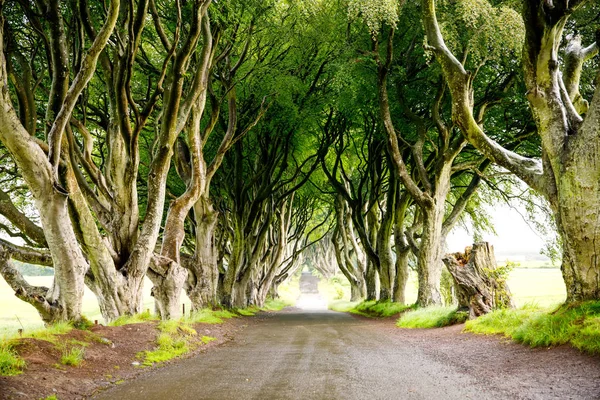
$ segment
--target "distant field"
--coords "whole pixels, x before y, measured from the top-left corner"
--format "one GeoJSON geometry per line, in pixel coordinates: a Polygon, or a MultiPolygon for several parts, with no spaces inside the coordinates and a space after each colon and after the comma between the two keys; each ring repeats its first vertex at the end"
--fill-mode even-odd
{"type": "MultiPolygon", "coordinates": [[[[518,264],[518,268],[522,268],[529,269],[533,268],[536,269],[540,268],[553,269],[558,269],[560,265],[555,265],[549,260],[528,260],[526,261],[517,261],[516,264],[518,264]]],[[[499,265],[505,265],[507,261],[506,259],[498,258],[497,257],[497,261],[499,265]]]]}
{"type": "MultiPolygon", "coordinates": [[[[513,296],[514,301],[518,307],[531,303],[535,303],[543,307],[548,307],[563,302],[566,297],[566,290],[560,270],[556,268],[540,267],[535,268],[534,264],[529,264],[526,268],[516,268],[509,274],[508,284],[513,296]]],[[[415,273],[411,273],[406,291],[406,297],[407,303],[412,303],[416,302],[418,285],[417,278],[415,273]]],[[[322,283],[320,287],[321,292],[331,301],[338,299],[336,287],[340,286],[322,283]]],[[[343,300],[350,300],[350,288],[346,281],[342,281],[341,289],[344,293],[343,300]]]]}

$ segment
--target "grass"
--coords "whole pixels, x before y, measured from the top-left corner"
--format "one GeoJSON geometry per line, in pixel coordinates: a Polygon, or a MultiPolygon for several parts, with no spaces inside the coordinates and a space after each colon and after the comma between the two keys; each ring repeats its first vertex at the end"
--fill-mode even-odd
{"type": "Polygon", "coordinates": [[[517,309],[503,309],[494,311],[473,320],[467,321],[465,325],[465,330],[473,333],[490,335],[493,334],[503,334],[509,337],[527,320],[544,312],[538,305],[530,304],[517,309]]]}
{"type": "Polygon", "coordinates": [[[120,326],[138,323],[148,322],[149,321],[158,320],[158,318],[152,314],[149,310],[147,310],[141,313],[133,315],[124,315],[116,319],[108,324],[110,326],[120,326]]]}
{"type": "Polygon", "coordinates": [[[502,310],[496,311],[468,322],[464,329],[474,333],[487,334],[502,334],[518,342],[534,347],[546,347],[569,344],[585,352],[592,354],[600,354],[600,301],[590,301],[561,306],[553,310],[532,307],[528,307],[514,310],[502,310]]]}
{"type": "Polygon", "coordinates": [[[286,307],[291,306],[294,304],[288,300],[280,298],[278,299],[270,299],[266,301],[264,305],[261,309],[263,311],[279,311],[285,308],[286,307]]]}
{"type": "Polygon", "coordinates": [[[85,357],[85,347],[72,346],[74,347],[65,347],[62,352],[60,364],[77,367],[81,365],[85,357]]]}
{"type": "Polygon", "coordinates": [[[339,312],[349,312],[355,308],[359,303],[360,302],[354,302],[342,300],[337,300],[329,303],[328,308],[331,310],[339,312]]]}
{"type": "Polygon", "coordinates": [[[253,307],[250,307],[246,308],[242,308],[234,309],[233,311],[241,316],[254,316],[257,312],[261,311],[257,308],[253,307]]]}
{"type": "MultiPolygon", "coordinates": [[[[155,349],[138,353],[138,358],[143,359],[142,366],[151,366],[155,364],[162,363],[183,355],[189,352],[198,346],[206,344],[217,339],[209,336],[203,336],[199,338],[196,331],[191,325],[195,320],[188,318],[183,318],[179,320],[170,320],[162,321],[156,326],[160,332],[156,340],[156,345],[155,349]]],[[[231,317],[235,314],[227,314],[220,312],[220,316],[227,316],[231,317]]],[[[204,310],[205,315],[212,311],[208,310],[204,310]]]]}
{"type": "Polygon", "coordinates": [[[455,324],[465,322],[468,316],[468,313],[462,312],[457,312],[456,307],[449,306],[451,307],[432,307],[418,308],[412,311],[406,313],[399,318],[396,324],[398,327],[405,328],[437,328],[455,324]]]}
{"type": "Polygon", "coordinates": [[[391,317],[399,314],[407,310],[414,308],[414,306],[388,301],[365,301],[358,304],[353,308],[349,312],[366,316],[382,318],[391,317]]]}
{"type": "Polygon", "coordinates": [[[0,344],[0,376],[12,376],[21,374],[25,366],[25,361],[19,357],[10,344],[4,342],[0,344]]]}

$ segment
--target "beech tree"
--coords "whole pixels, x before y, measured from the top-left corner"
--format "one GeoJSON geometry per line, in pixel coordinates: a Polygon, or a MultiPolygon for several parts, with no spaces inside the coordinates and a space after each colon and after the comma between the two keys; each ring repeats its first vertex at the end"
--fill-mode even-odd
{"type": "Polygon", "coordinates": [[[435,1],[422,0],[423,20],[429,45],[441,66],[453,98],[453,118],[471,143],[493,161],[512,172],[547,199],[553,211],[562,241],[562,272],[566,285],[568,302],[600,298],[600,271],[596,261],[598,254],[594,244],[598,237],[597,229],[599,170],[597,153],[594,149],[600,144],[599,137],[600,87],[596,84],[589,101],[580,94],[581,75],[586,63],[597,54],[600,39],[596,36],[565,35],[573,15],[578,11],[597,6],[588,1],[524,1],[521,13],[525,31],[523,51],[523,71],[527,92],[523,94],[527,99],[532,110],[541,144],[541,158],[527,158],[510,151],[490,138],[475,118],[476,112],[472,99],[478,88],[473,84],[472,73],[466,69],[446,44],[436,14],[435,1]],[[566,39],[567,44],[561,53],[561,42],[566,39]]]}

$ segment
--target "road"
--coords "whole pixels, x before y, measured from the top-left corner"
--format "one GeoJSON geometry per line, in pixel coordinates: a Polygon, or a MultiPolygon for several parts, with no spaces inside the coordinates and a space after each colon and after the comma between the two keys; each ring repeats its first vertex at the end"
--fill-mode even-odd
{"type": "Polygon", "coordinates": [[[98,395],[94,399],[160,400],[193,399],[488,399],[600,399],[600,363],[598,358],[586,356],[566,346],[550,350],[533,350],[498,338],[463,334],[460,326],[433,330],[403,330],[394,327],[393,321],[373,321],[324,310],[318,296],[312,290],[299,301],[306,309],[295,309],[263,316],[261,321],[253,323],[231,342],[208,352],[161,368],[98,395]]]}
{"type": "MultiPolygon", "coordinates": [[[[513,374],[502,371],[502,364],[514,362],[518,372],[519,355],[513,360],[505,360],[498,365],[487,365],[488,369],[482,377],[477,374],[482,371],[477,364],[466,367],[452,362],[452,357],[444,357],[444,349],[431,350],[429,340],[418,340],[416,335],[397,334],[379,324],[374,324],[343,314],[325,311],[296,311],[276,314],[244,330],[244,337],[212,351],[157,370],[146,376],[127,382],[99,395],[95,399],[161,400],[192,399],[506,399],[524,398],[555,399],[581,398],[598,399],[600,395],[597,359],[577,364],[571,373],[562,369],[553,373],[544,370],[544,360],[532,360],[530,367],[524,366],[523,373],[513,374]],[[590,370],[589,362],[596,362],[595,368],[590,370]]],[[[518,345],[502,344],[504,348],[517,346],[527,353],[525,361],[544,352],[535,352],[518,345]]],[[[491,345],[488,351],[501,351],[487,338],[491,345]]]]}

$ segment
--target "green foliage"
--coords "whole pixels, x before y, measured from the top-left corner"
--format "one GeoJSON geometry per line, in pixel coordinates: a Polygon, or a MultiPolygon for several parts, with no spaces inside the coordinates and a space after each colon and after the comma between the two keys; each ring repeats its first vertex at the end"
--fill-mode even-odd
{"type": "Polygon", "coordinates": [[[12,345],[7,342],[0,342],[0,376],[12,376],[21,374],[25,366],[25,361],[19,357],[12,347],[12,345]]]}
{"type": "Polygon", "coordinates": [[[77,367],[80,366],[84,359],[85,355],[85,351],[84,347],[80,347],[76,346],[71,347],[65,346],[62,351],[60,364],[77,367]]]}
{"type": "Polygon", "coordinates": [[[490,60],[499,61],[504,58],[512,58],[520,53],[524,42],[525,30],[523,20],[520,14],[512,8],[503,6],[495,7],[487,1],[475,0],[447,1],[441,1],[438,7],[440,18],[440,27],[449,46],[453,48],[456,55],[468,51],[474,65],[478,65],[490,60]]]}
{"type": "Polygon", "coordinates": [[[59,400],[57,396],[54,394],[49,396],[48,396],[43,399],[44,400],[59,400]]]}
{"type": "Polygon", "coordinates": [[[600,354],[600,302],[592,301],[568,305],[564,305],[553,311],[531,307],[514,310],[499,310],[467,322],[464,329],[473,333],[488,334],[502,334],[520,343],[526,344],[532,347],[544,347],[570,344],[583,351],[593,354],[600,354]]]}
{"type": "Polygon", "coordinates": [[[437,328],[465,322],[468,317],[468,313],[457,311],[456,307],[434,307],[419,308],[406,313],[397,321],[396,326],[403,328],[437,328]]]}
{"type": "Polygon", "coordinates": [[[372,34],[375,35],[380,31],[382,25],[385,24],[395,27],[398,21],[398,14],[399,2],[396,0],[350,0],[348,3],[348,15],[350,19],[357,19],[360,15],[372,34]]]}
{"type": "Polygon", "coordinates": [[[494,294],[494,300],[495,308],[503,308],[511,304],[510,300],[512,296],[510,292],[508,292],[508,287],[506,283],[510,273],[519,263],[508,261],[504,266],[500,265],[492,269],[484,268],[482,272],[493,282],[495,282],[493,296],[494,294]]]}
{"type": "Polygon", "coordinates": [[[131,324],[140,323],[157,320],[159,319],[156,316],[152,315],[149,310],[145,310],[147,311],[132,316],[128,315],[124,315],[120,317],[109,323],[109,326],[121,326],[131,324]]]}

